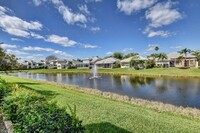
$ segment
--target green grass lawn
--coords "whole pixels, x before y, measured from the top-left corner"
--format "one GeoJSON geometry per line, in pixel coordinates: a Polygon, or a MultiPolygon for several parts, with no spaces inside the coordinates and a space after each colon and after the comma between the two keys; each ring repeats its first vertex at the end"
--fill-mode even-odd
{"type": "MultiPolygon", "coordinates": [[[[137,70],[124,68],[118,68],[114,69],[99,69],[98,72],[100,73],[117,74],[123,74],[138,75],[155,76],[193,76],[200,77],[200,69],[192,68],[188,69],[170,68],[157,68],[141,70],[137,70]]],[[[88,69],[38,69],[36,70],[28,70],[28,72],[35,73],[89,73],[92,71],[88,69]]]]}
{"type": "Polygon", "coordinates": [[[79,92],[74,90],[65,89],[61,87],[41,82],[35,81],[28,79],[21,79],[16,77],[2,76],[1,77],[9,82],[17,83],[29,88],[35,90],[39,93],[46,96],[50,101],[57,101],[58,106],[67,107],[67,104],[73,105],[77,105],[77,114],[79,118],[83,120],[83,125],[87,128],[86,132],[103,133],[113,133],[117,132],[122,133],[137,132],[144,132],[148,133],[150,132],[157,133],[164,132],[168,133],[173,132],[189,132],[196,133],[200,131],[200,119],[183,116],[168,112],[159,112],[155,110],[144,107],[128,104],[121,102],[111,100],[93,95],[79,92]]]}

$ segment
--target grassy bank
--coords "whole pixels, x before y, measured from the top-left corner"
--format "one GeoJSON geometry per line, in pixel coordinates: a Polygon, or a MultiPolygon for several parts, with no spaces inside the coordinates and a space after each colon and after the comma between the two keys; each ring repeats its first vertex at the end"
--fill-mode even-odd
{"type": "MultiPolygon", "coordinates": [[[[192,69],[188,69],[170,68],[157,68],[141,70],[137,70],[124,68],[118,68],[116,69],[99,69],[98,72],[104,74],[122,74],[129,75],[146,76],[164,76],[181,77],[200,77],[200,69],[190,68],[192,69]]],[[[38,69],[36,70],[28,70],[28,72],[33,73],[91,73],[91,70],[87,69],[38,69]]]]}
{"type": "Polygon", "coordinates": [[[79,118],[83,120],[83,123],[87,130],[87,132],[96,132],[94,133],[103,132],[118,132],[122,133],[135,132],[200,132],[200,119],[163,111],[160,111],[153,109],[148,108],[143,106],[133,105],[127,103],[111,100],[98,96],[85,93],[71,89],[67,89],[60,85],[53,84],[35,81],[28,79],[22,79],[14,77],[2,76],[4,80],[5,78],[9,82],[14,82],[29,88],[35,90],[39,93],[46,96],[50,100],[56,101],[59,106],[66,107],[68,103],[71,105],[75,104],[77,107],[77,114],[79,118]]]}

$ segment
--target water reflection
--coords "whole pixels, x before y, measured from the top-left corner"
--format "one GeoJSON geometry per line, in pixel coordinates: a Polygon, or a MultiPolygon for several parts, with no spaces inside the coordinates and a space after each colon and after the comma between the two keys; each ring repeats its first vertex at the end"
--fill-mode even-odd
{"type": "Polygon", "coordinates": [[[189,79],[167,78],[160,78],[140,77],[136,77],[123,75],[121,76],[105,75],[101,75],[103,79],[95,79],[91,80],[88,78],[92,75],[86,74],[60,74],[62,73],[54,74],[34,74],[21,72],[19,73],[12,74],[12,75],[20,77],[35,79],[46,81],[51,81],[58,82],[66,84],[78,85],[82,87],[93,88],[99,89],[99,90],[112,92],[127,96],[152,100],[161,101],[165,103],[170,103],[170,104],[193,107],[200,108],[200,79],[189,79]]]}

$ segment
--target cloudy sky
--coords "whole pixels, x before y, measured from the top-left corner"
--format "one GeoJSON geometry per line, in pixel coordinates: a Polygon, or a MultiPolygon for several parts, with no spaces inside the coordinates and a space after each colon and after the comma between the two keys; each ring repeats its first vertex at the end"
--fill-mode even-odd
{"type": "Polygon", "coordinates": [[[98,56],[103,57],[111,54],[116,51],[122,52],[124,53],[137,52],[144,56],[152,53],[155,46],[159,46],[161,51],[167,53],[180,50],[182,48],[200,49],[200,0],[16,0],[0,0],[0,42],[5,42],[1,46],[9,53],[13,53],[22,58],[27,60],[44,58],[49,55],[55,55],[61,58],[71,59],[76,58],[85,58],[93,56],[98,56]]]}

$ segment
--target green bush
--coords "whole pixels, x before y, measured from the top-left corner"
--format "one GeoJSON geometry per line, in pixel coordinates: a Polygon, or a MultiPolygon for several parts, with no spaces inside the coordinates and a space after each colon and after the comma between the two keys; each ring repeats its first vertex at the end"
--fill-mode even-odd
{"type": "Polygon", "coordinates": [[[11,91],[11,86],[4,80],[0,78],[0,104],[1,102],[6,95],[11,91]]]}
{"type": "Polygon", "coordinates": [[[37,132],[50,133],[54,132],[59,133],[68,132],[66,133],[74,132],[72,133],[84,132],[84,128],[81,124],[81,121],[78,120],[77,117],[73,117],[74,113],[71,117],[65,110],[65,109],[58,108],[55,103],[48,103],[45,99],[44,97],[34,96],[21,96],[17,97],[11,98],[8,100],[6,100],[3,109],[6,115],[7,115],[7,119],[11,120],[13,122],[15,131],[18,132],[22,133],[37,132]]]}
{"type": "Polygon", "coordinates": [[[138,65],[135,65],[134,68],[135,70],[139,70],[140,69],[138,65]]]}
{"type": "Polygon", "coordinates": [[[151,60],[147,60],[149,61],[145,62],[146,69],[149,69],[155,67],[155,61],[151,60]]]}
{"type": "Polygon", "coordinates": [[[189,69],[191,67],[177,67],[180,69],[189,69]]]}
{"type": "Polygon", "coordinates": [[[6,116],[6,119],[11,120],[14,126],[14,129],[16,133],[31,133],[35,132],[46,133],[81,133],[85,130],[83,126],[82,125],[82,121],[79,120],[76,115],[76,108],[74,108],[74,111],[70,106],[69,108],[71,112],[71,114],[67,113],[67,112],[64,108],[60,108],[54,103],[50,103],[42,96],[35,91],[31,90],[21,87],[16,84],[9,84],[4,80],[0,79],[0,102],[3,106],[2,105],[3,112],[6,116]]]}

